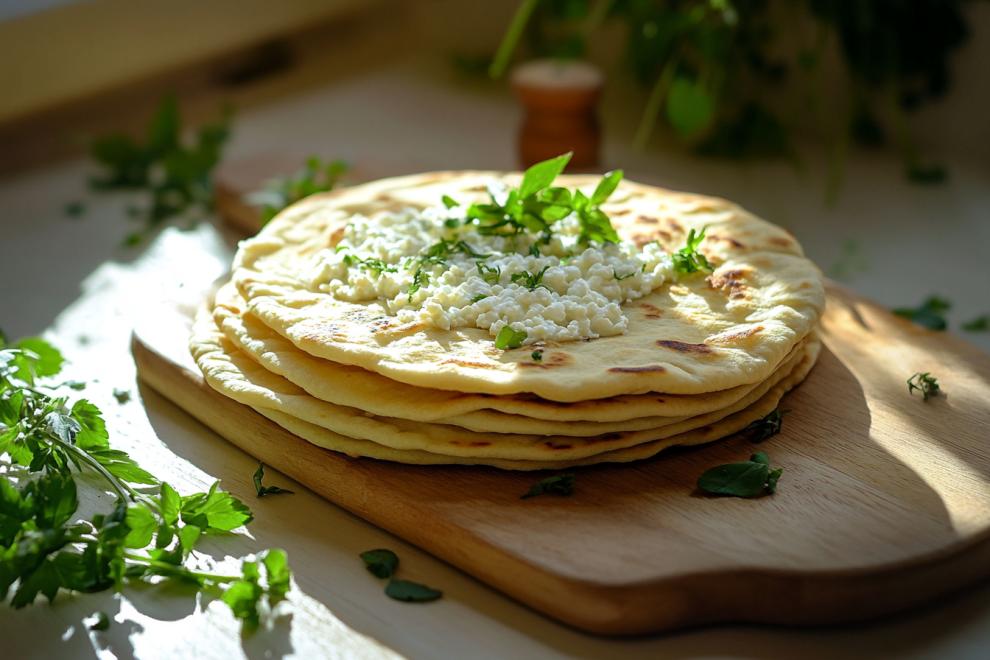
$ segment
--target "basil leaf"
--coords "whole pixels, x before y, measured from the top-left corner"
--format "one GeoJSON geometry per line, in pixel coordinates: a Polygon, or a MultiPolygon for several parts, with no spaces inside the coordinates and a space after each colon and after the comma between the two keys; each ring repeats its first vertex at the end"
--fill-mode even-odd
{"type": "Polygon", "coordinates": [[[393,576],[398,566],[398,558],[392,551],[385,549],[378,549],[361,553],[360,557],[365,562],[367,570],[377,577],[382,578],[389,578],[393,576]]]}
{"type": "Polygon", "coordinates": [[[520,198],[525,198],[535,194],[549,187],[554,180],[564,169],[571,158],[573,152],[569,152],[555,158],[535,164],[525,171],[518,193],[520,198]]]}
{"type": "Polygon", "coordinates": [[[390,579],[385,590],[386,595],[396,600],[407,602],[427,602],[439,599],[442,595],[441,591],[433,589],[424,585],[404,580],[390,579]]]}

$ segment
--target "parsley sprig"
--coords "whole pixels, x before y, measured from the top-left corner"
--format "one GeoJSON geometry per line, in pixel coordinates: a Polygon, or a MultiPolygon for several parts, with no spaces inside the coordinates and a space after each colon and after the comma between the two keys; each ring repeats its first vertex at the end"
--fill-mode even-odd
{"type": "Polygon", "coordinates": [[[294,492],[277,486],[263,486],[262,482],[264,477],[264,463],[260,462],[257,470],[254,475],[253,480],[257,493],[257,497],[261,497],[272,494],[294,494],[294,492]]]}
{"type": "Polygon", "coordinates": [[[350,169],[350,165],[343,160],[324,161],[316,156],[311,156],[306,161],[302,171],[291,177],[273,179],[265,182],[260,190],[248,194],[246,199],[249,203],[262,206],[261,213],[262,227],[282,210],[300,200],[315,194],[332,190],[340,185],[340,180],[350,169]]]}
{"type": "Polygon", "coordinates": [[[920,391],[923,395],[923,400],[928,401],[930,397],[939,394],[940,388],[936,378],[931,376],[929,372],[920,373],[920,372],[911,376],[907,381],[909,394],[913,394],[914,389],[920,391]]]}
{"type": "Polygon", "coordinates": [[[14,588],[13,607],[30,605],[40,593],[53,601],[61,589],[88,593],[121,588],[128,582],[162,577],[193,582],[201,588],[226,588],[221,597],[249,632],[260,623],[261,613],[285,597],[291,575],[283,550],[270,550],[258,556],[266,572],[263,581],[256,561],[244,561],[241,575],[222,575],[194,570],[184,565],[200,536],[228,532],[251,521],[253,515],[243,503],[214,485],[206,492],[184,496],[137,465],[125,452],[112,449],[104,420],[98,408],[83,398],[69,407],[67,397],[52,396],[61,385],[49,385],[46,380],[59,373],[63,360],[59,351],[42,340],[28,339],[9,346],[0,332],[0,456],[6,456],[10,467],[0,480],[0,601],[14,588]],[[84,470],[93,472],[117,497],[110,511],[73,523],[79,505],[75,474],[84,470]],[[258,608],[264,600],[270,606],[258,608]]]}
{"type": "Polygon", "coordinates": [[[932,295],[916,308],[894,308],[893,313],[928,328],[935,330],[946,330],[947,324],[944,314],[951,308],[951,304],[948,300],[932,295]]]}
{"type": "Polygon", "coordinates": [[[547,286],[542,283],[543,276],[550,266],[545,266],[540,272],[535,274],[527,271],[520,272],[512,275],[511,282],[515,283],[519,283],[530,291],[535,291],[537,288],[542,287],[549,290],[547,286]]]}
{"type": "Polygon", "coordinates": [[[750,438],[753,443],[760,443],[781,432],[782,428],[783,416],[792,411],[776,409],[765,416],[750,423],[743,431],[744,433],[748,432],[752,434],[750,438]]]}
{"type": "Polygon", "coordinates": [[[407,602],[428,602],[438,599],[442,596],[442,592],[418,583],[394,578],[399,562],[398,558],[392,550],[378,549],[365,552],[360,555],[365,564],[368,571],[377,577],[389,580],[385,590],[386,595],[396,600],[407,602]]]}
{"type": "Polygon", "coordinates": [[[705,237],[705,233],[707,228],[703,228],[700,234],[695,234],[693,227],[689,232],[686,242],[686,246],[672,256],[673,264],[675,271],[680,274],[690,274],[702,270],[714,271],[704,254],[700,253],[698,250],[705,237]]]}
{"type": "Polygon", "coordinates": [[[619,238],[607,216],[599,208],[614,192],[623,176],[622,170],[615,170],[605,175],[590,198],[579,190],[573,192],[565,188],[550,185],[566,166],[573,154],[569,152],[560,156],[531,166],[525,173],[518,189],[492,184],[487,188],[492,201],[487,204],[472,204],[467,210],[467,219],[475,224],[479,233],[490,235],[514,235],[527,231],[551,235],[553,224],[574,213],[580,222],[579,242],[586,244],[592,242],[618,242],[619,238]]]}

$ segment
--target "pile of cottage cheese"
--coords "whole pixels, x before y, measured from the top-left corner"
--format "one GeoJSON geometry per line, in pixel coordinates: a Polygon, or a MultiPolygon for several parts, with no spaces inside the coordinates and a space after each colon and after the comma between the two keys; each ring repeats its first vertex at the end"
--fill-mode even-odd
{"type": "Polygon", "coordinates": [[[370,218],[355,214],[336,248],[320,251],[304,274],[307,285],[343,301],[364,302],[376,300],[403,323],[420,322],[445,330],[460,327],[475,327],[487,330],[494,336],[506,325],[527,335],[523,344],[551,341],[557,342],[622,334],[629,324],[619,305],[646,296],[676,274],[671,259],[657,243],[650,243],[641,251],[630,242],[578,245],[579,221],[572,215],[554,224],[552,236],[523,232],[512,236],[479,234],[475,225],[466,222],[463,206],[447,209],[442,206],[382,213],[370,218]],[[442,258],[428,259],[423,256],[444,240],[447,247],[462,242],[470,249],[440,250],[442,258]]]}

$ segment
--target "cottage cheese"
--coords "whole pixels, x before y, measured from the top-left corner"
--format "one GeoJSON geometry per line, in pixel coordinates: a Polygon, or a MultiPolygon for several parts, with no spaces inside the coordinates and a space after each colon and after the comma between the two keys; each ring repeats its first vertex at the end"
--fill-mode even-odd
{"type": "Polygon", "coordinates": [[[465,223],[464,208],[436,208],[383,213],[370,218],[356,214],[335,250],[322,250],[303,274],[308,286],[344,301],[361,302],[376,300],[401,321],[425,323],[444,330],[460,327],[475,327],[487,330],[494,336],[505,326],[526,334],[525,344],[618,335],[626,331],[628,322],[619,305],[648,295],[668,279],[676,277],[670,257],[654,242],[641,251],[630,242],[578,245],[579,221],[571,216],[553,224],[554,234],[549,238],[524,232],[513,236],[480,235],[473,224],[465,223]],[[423,260],[423,255],[443,241],[449,246],[465,244],[439,260],[423,260]]]}

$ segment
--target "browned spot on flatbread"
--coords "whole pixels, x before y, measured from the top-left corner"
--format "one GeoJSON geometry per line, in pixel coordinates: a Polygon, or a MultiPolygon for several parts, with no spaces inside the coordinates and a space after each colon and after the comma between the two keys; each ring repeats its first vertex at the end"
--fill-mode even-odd
{"type": "Polygon", "coordinates": [[[393,323],[392,319],[385,317],[376,320],[370,323],[371,332],[376,333],[384,331],[390,329],[393,323]]]}
{"type": "Polygon", "coordinates": [[[708,235],[706,239],[713,241],[720,241],[727,242],[735,248],[740,249],[744,248],[744,245],[738,241],[732,238],[719,235],[708,235]]]}
{"type": "Polygon", "coordinates": [[[668,217],[665,219],[665,223],[674,230],[680,232],[684,232],[682,225],[672,218],[668,217]]]}
{"type": "Polygon", "coordinates": [[[655,217],[643,215],[639,215],[636,221],[648,224],[659,224],[659,219],[655,217]]]}
{"type": "Polygon", "coordinates": [[[236,315],[240,315],[242,314],[241,310],[237,307],[232,305],[224,304],[217,304],[216,307],[226,309],[236,315]]]}
{"type": "Polygon", "coordinates": [[[661,318],[661,314],[651,313],[644,315],[644,318],[651,319],[657,319],[661,318]]]}
{"type": "Polygon", "coordinates": [[[622,216],[627,215],[632,212],[630,208],[624,208],[612,211],[609,211],[609,215],[614,216],[622,216]]]}
{"type": "Polygon", "coordinates": [[[490,369],[495,367],[495,365],[488,363],[477,362],[465,360],[452,359],[450,360],[446,360],[440,363],[442,365],[452,364],[453,365],[460,366],[484,368],[490,369]]]}
{"type": "Polygon", "coordinates": [[[573,361],[569,354],[560,352],[556,352],[551,354],[543,353],[541,361],[522,361],[517,364],[520,367],[528,368],[537,367],[545,369],[559,367],[566,365],[573,361]]]}
{"type": "Polygon", "coordinates": [[[703,354],[711,354],[714,352],[712,348],[705,344],[694,344],[681,342],[673,340],[657,340],[657,345],[672,349],[681,352],[703,354]]]}
{"type": "Polygon", "coordinates": [[[484,447],[489,446],[493,443],[485,441],[476,441],[468,443],[463,443],[459,441],[455,440],[451,440],[450,444],[457,446],[465,445],[471,447],[484,447]]]}
{"type": "Polygon", "coordinates": [[[470,192],[483,192],[487,191],[487,185],[476,185],[465,189],[465,191],[470,192]]]}
{"type": "Polygon", "coordinates": [[[738,340],[747,338],[763,330],[764,326],[760,325],[733,332],[719,335],[706,339],[706,343],[713,343],[717,344],[728,343],[738,340]]]}
{"type": "Polygon", "coordinates": [[[555,445],[551,442],[547,441],[545,444],[547,447],[553,450],[562,450],[571,449],[573,446],[568,444],[564,445],[555,445]]]}
{"type": "Polygon", "coordinates": [[[375,201],[382,202],[390,202],[394,200],[389,194],[381,193],[375,197],[375,201]]]}
{"type": "Polygon", "coordinates": [[[665,367],[658,365],[646,365],[648,366],[632,367],[614,367],[609,369],[609,372],[622,373],[637,373],[652,372],[657,373],[666,371],[665,367]]]}
{"type": "Polygon", "coordinates": [[[425,324],[420,323],[416,322],[410,322],[410,323],[400,326],[394,328],[393,331],[395,333],[404,333],[418,331],[426,327],[425,324]]]}
{"type": "Polygon", "coordinates": [[[652,236],[647,234],[637,233],[631,237],[632,240],[636,245],[638,249],[642,249],[646,245],[654,240],[652,236]]]}
{"type": "Polygon", "coordinates": [[[744,269],[734,269],[732,270],[711,274],[707,279],[711,287],[715,289],[728,289],[729,293],[729,298],[734,299],[746,298],[749,288],[744,281],[745,276],[749,273],[744,269]]]}
{"type": "Polygon", "coordinates": [[[662,398],[658,398],[655,400],[659,403],[665,403],[665,400],[662,398]]]}
{"type": "Polygon", "coordinates": [[[647,303],[639,303],[639,307],[650,311],[656,313],[660,313],[663,311],[654,305],[647,303]]]}
{"type": "Polygon", "coordinates": [[[791,247],[794,243],[788,239],[781,237],[773,237],[769,239],[770,243],[780,246],[785,247],[791,247]]]}

